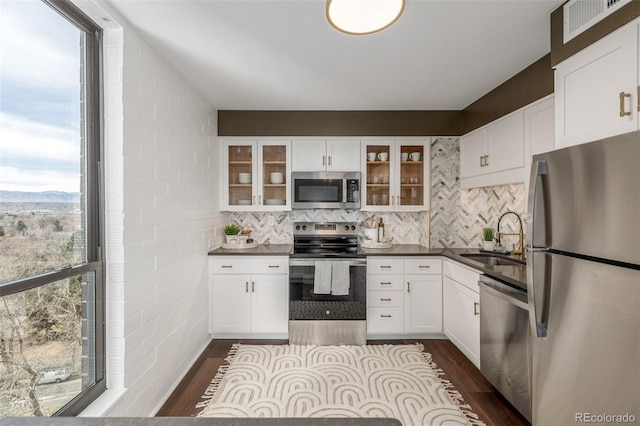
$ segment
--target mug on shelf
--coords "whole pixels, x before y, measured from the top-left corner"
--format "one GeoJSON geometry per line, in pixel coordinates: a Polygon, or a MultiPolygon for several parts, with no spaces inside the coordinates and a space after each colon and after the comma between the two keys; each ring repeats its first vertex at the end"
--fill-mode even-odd
{"type": "Polygon", "coordinates": [[[382,152],[377,155],[379,156],[377,156],[380,161],[387,161],[388,157],[388,153],[386,152],[382,152]]]}
{"type": "Polygon", "coordinates": [[[241,184],[247,184],[251,183],[251,174],[249,173],[239,173],[238,176],[238,182],[241,184]]]}
{"type": "Polygon", "coordinates": [[[419,161],[421,156],[421,153],[419,152],[413,152],[408,156],[410,157],[412,161],[419,161]]]}
{"type": "Polygon", "coordinates": [[[406,152],[402,152],[404,153],[401,153],[401,161],[405,162],[408,161],[409,155],[410,154],[406,152]]]}
{"type": "Polygon", "coordinates": [[[282,172],[274,172],[270,173],[270,183],[273,184],[282,184],[284,181],[284,177],[282,172]]]}
{"type": "Polygon", "coordinates": [[[370,161],[374,161],[376,158],[376,153],[374,152],[368,152],[367,155],[367,160],[370,161]]]}

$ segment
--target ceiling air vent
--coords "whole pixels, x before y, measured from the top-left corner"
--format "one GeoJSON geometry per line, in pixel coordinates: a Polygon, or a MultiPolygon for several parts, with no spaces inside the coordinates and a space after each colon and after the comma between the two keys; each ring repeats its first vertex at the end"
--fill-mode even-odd
{"type": "Polygon", "coordinates": [[[563,5],[564,25],[564,44],[586,30],[625,4],[632,0],[572,0],[563,5]]]}

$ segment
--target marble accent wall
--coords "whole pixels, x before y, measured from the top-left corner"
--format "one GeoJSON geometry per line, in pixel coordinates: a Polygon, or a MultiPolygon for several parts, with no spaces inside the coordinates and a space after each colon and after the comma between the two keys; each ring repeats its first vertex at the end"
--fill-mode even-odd
{"type": "MultiPolygon", "coordinates": [[[[524,184],[517,184],[469,189],[460,189],[459,138],[439,138],[432,141],[431,151],[432,155],[431,174],[432,179],[431,216],[431,247],[437,248],[448,247],[480,247],[482,243],[481,235],[483,226],[496,228],[500,215],[509,210],[514,211],[522,216],[524,222],[524,201],[525,197],[524,184]]],[[[501,223],[501,232],[517,232],[518,228],[517,220],[514,215],[507,215],[501,223]]],[[[517,236],[507,236],[504,243],[509,246],[518,240],[517,236]]]]}

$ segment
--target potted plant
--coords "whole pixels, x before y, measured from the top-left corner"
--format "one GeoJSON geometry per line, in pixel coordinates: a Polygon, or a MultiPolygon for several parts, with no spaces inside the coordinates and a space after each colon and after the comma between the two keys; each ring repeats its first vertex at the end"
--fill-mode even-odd
{"type": "Polygon", "coordinates": [[[495,233],[494,228],[489,227],[485,227],[484,229],[483,227],[483,250],[488,251],[493,251],[495,247],[494,246],[494,235],[495,233]]]}
{"type": "Polygon", "coordinates": [[[232,242],[237,242],[238,237],[236,236],[240,233],[241,229],[239,226],[234,223],[227,225],[224,229],[224,233],[226,237],[226,240],[227,244],[234,243],[232,242]]]}

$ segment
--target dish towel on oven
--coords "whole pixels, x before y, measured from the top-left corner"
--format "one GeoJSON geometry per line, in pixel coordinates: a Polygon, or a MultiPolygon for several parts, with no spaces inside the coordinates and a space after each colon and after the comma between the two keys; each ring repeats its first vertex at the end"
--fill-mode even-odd
{"type": "Polygon", "coordinates": [[[349,261],[314,261],[314,294],[330,294],[340,296],[349,294],[350,284],[349,265],[349,261]]]}
{"type": "Polygon", "coordinates": [[[331,292],[332,295],[341,296],[349,294],[350,283],[349,266],[349,261],[334,261],[332,265],[331,292]]]}
{"type": "Polygon", "coordinates": [[[314,261],[314,288],[313,292],[316,294],[331,294],[332,272],[332,266],[333,262],[329,261],[319,260],[314,261]]]}

